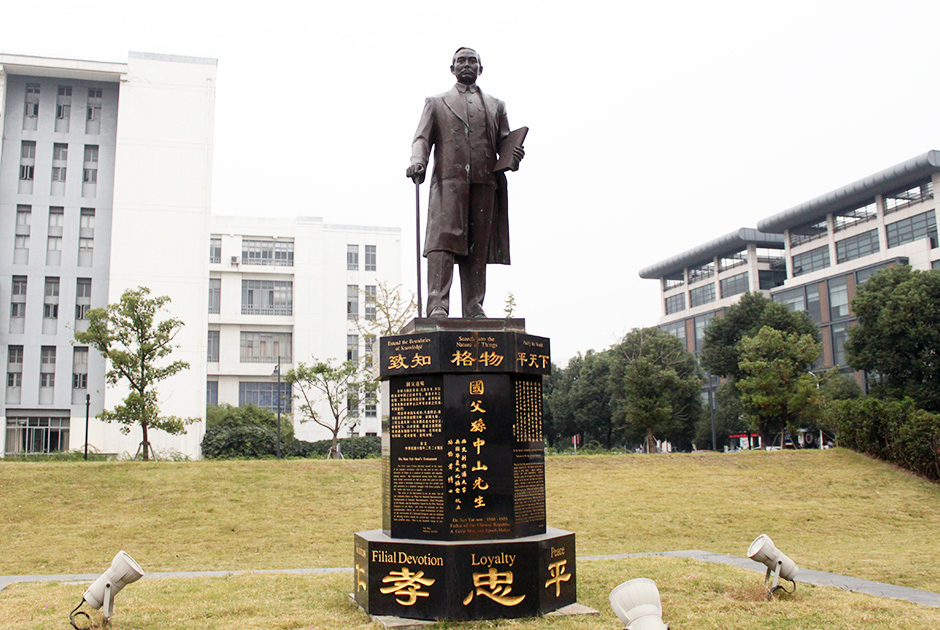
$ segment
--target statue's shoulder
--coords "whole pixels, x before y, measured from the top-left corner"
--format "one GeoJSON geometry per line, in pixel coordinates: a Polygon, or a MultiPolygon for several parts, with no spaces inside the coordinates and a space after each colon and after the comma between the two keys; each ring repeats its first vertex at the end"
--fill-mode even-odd
{"type": "Polygon", "coordinates": [[[427,97],[427,101],[434,101],[439,102],[443,101],[446,97],[455,97],[458,93],[456,87],[451,87],[451,88],[441,93],[431,96],[427,97]]]}

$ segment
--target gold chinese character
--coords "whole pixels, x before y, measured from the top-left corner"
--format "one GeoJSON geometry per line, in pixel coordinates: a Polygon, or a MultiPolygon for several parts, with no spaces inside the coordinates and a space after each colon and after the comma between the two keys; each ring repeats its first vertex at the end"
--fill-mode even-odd
{"type": "Polygon", "coordinates": [[[450,362],[458,366],[472,366],[475,360],[472,357],[471,353],[468,351],[456,351],[450,362]]]}
{"type": "Polygon", "coordinates": [[[430,365],[431,361],[431,357],[428,355],[414,355],[412,358],[412,366],[426,366],[430,365]]]}
{"type": "Polygon", "coordinates": [[[486,410],[481,407],[482,400],[471,401],[471,412],[486,413],[486,410]]]}
{"type": "Polygon", "coordinates": [[[477,438],[472,444],[476,449],[478,455],[480,454],[480,450],[482,446],[487,442],[481,438],[477,438]]]}
{"type": "Polygon", "coordinates": [[[545,582],[545,589],[550,588],[554,583],[556,592],[556,597],[560,597],[561,582],[566,582],[570,580],[573,574],[566,573],[565,570],[567,560],[562,560],[557,562],[549,564],[548,568],[550,575],[550,579],[545,582]]]}
{"type": "Polygon", "coordinates": [[[499,366],[503,360],[504,356],[496,353],[487,351],[480,356],[480,360],[487,366],[499,366]]]}
{"type": "Polygon", "coordinates": [[[476,396],[484,394],[484,383],[482,380],[470,381],[470,394],[476,396]]]}
{"type": "Polygon", "coordinates": [[[361,565],[358,559],[355,564],[356,576],[357,591],[363,591],[367,590],[367,586],[366,582],[361,578],[365,576],[366,571],[365,567],[361,565]]]}
{"type": "Polygon", "coordinates": [[[480,462],[480,460],[478,460],[475,466],[471,468],[471,471],[484,471],[488,470],[488,467],[480,462]]]}
{"type": "Polygon", "coordinates": [[[495,567],[490,567],[487,573],[473,573],[474,588],[463,600],[463,605],[468,605],[475,595],[485,596],[502,605],[514,606],[524,601],[525,595],[510,597],[511,587],[513,580],[513,575],[511,571],[498,573],[495,567]]]}
{"type": "Polygon", "coordinates": [[[523,352],[518,352],[517,354],[517,358],[516,360],[518,364],[523,365],[525,364],[526,360],[527,353],[523,352]]]}
{"type": "Polygon", "coordinates": [[[405,363],[405,356],[398,354],[400,355],[394,355],[389,357],[389,365],[388,369],[392,370],[395,369],[408,369],[408,367],[405,363]]]}
{"type": "Polygon", "coordinates": [[[435,579],[424,578],[424,571],[413,573],[407,567],[402,567],[401,571],[393,571],[382,579],[383,584],[392,582],[392,586],[380,588],[381,594],[397,593],[396,600],[399,604],[406,606],[414,605],[418,597],[428,597],[429,593],[420,590],[422,586],[428,587],[434,584],[435,579]]]}
{"type": "Polygon", "coordinates": [[[550,358],[550,357],[546,355],[539,355],[542,361],[542,368],[548,367],[547,366],[549,362],[550,358]]]}
{"type": "Polygon", "coordinates": [[[483,491],[487,490],[489,487],[487,483],[480,477],[477,477],[473,483],[473,489],[477,489],[483,491]]]}
{"type": "Polygon", "coordinates": [[[470,428],[470,432],[483,432],[486,428],[484,421],[481,419],[477,419],[472,422],[470,428]]]}
{"type": "Polygon", "coordinates": [[[537,361],[538,357],[537,355],[531,354],[533,355],[529,355],[528,367],[538,367],[537,361]]]}
{"type": "Polygon", "coordinates": [[[486,505],[482,496],[478,495],[474,497],[474,508],[478,508],[485,507],[485,504],[486,505]]]}

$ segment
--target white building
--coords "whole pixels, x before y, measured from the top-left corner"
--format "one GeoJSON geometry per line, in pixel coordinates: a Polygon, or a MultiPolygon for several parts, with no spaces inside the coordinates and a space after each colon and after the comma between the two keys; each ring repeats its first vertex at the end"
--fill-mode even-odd
{"type": "MultiPolygon", "coordinates": [[[[293,361],[344,356],[354,327],[345,314],[347,285],[365,288],[383,280],[395,285],[400,281],[399,230],[324,226],[319,220],[277,221],[222,218],[210,216],[216,60],[130,52],[126,63],[80,61],[0,54],[0,344],[5,362],[5,387],[0,388],[0,454],[69,450],[85,445],[86,395],[91,419],[87,442],[103,453],[136,453],[140,439],[139,428],[124,437],[116,427],[93,419],[104,408],[112,408],[127,395],[123,387],[105,388],[103,359],[95,350],[73,344],[73,331],[87,325],[86,310],[116,302],[125,289],[141,286],[171,298],[170,315],[185,322],[174,357],[188,361],[192,367],[159,385],[162,413],[204,419],[207,395],[234,404],[262,391],[245,383],[275,381],[270,365],[255,357],[241,361],[242,332],[266,341],[271,333],[290,333],[293,361]],[[271,260],[279,260],[288,240],[296,250],[296,267],[265,262],[267,243],[274,241],[271,260]],[[346,250],[353,245],[363,248],[363,270],[347,271],[346,250]],[[266,312],[242,305],[241,297],[271,300],[266,312]],[[365,269],[370,246],[380,262],[373,273],[365,269]],[[217,361],[206,361],[212,349],[213,333],[217,333],[217,361]],[[210,313],[210,294],[221,299],[219,313],[210,313]],[[217,243],[227,257],[210,263],[217,243]],[[247,243],[250,261],[241,260],[247,243]]],[[[197,457],[204,429],[200,422],[178,437],[155,431],[149,436],[155,447],[197,457]]],[[[359,432],[378,431],[364,421],[359,432]]],[[[298,436],[309,436],[305,424],[298,436]]]]}

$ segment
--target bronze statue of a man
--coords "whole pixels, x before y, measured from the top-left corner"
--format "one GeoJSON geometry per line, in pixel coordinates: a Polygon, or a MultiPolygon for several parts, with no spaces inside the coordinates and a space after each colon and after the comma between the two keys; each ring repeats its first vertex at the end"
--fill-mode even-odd
{"type": "MultiPolygon", "coordinates": [[[[462,316],[466,318],[482,318],[487,264],[509,264],[509,236],[505,174],[494,172],[502,141],[509,135],[510,131],[504,102],[480,91],[475,82],[482,71],[480,57],[473,49],[462,47],[454,53],[450,70],[457,80],[456,85],[445,93],[427,98],[412,146],[411,164],[405,174],[419,184],[423,182],[432,147],[434,156],[424,253],[428,261],[428,294],[427,313],[429,317],[446,318],[449,314],[449,297],[455,261],[459,268],[462,299],[462,316]]],[[[516,163],[524,157],[522,146],[511,149],[516,163]]]]}

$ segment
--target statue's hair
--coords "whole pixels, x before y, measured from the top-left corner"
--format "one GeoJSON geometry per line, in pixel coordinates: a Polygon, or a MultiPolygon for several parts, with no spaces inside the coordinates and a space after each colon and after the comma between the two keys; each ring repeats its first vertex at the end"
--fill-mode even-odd
{"type": "Polygon", "coordinates": [[[478,52],[474,49],[470,47],[462,46],[457,49],[453,55],[452,60],[451,66],[453,66],[456,59],[457,54],[461,50],[469,50],[474,52],[477,56],[478,62],[481,67],[482,65],[482,61],[480,56],[478,52]]]}

